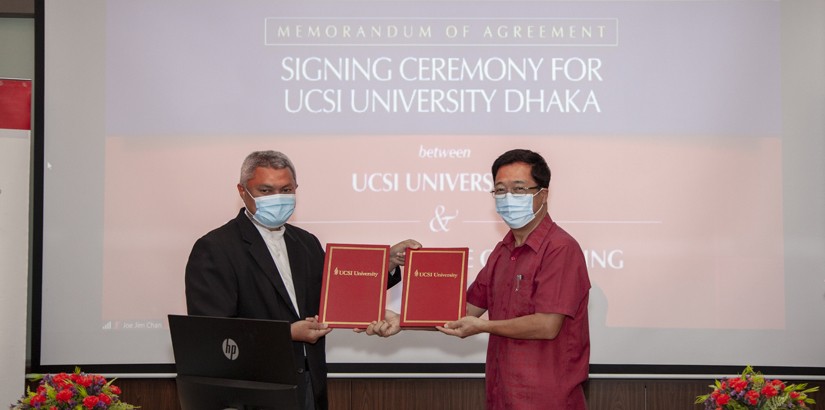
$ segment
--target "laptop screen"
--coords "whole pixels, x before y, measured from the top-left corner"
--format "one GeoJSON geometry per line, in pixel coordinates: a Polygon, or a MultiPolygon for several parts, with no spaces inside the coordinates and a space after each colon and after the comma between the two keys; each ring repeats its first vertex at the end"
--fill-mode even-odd
{"type": "Polygon", "coordinates": [[[178,375],[197,376],[296,385],[297,375],[290,332],[290,325],[286,321],[175,315],[168,315],[173,349],[178,375]]]}

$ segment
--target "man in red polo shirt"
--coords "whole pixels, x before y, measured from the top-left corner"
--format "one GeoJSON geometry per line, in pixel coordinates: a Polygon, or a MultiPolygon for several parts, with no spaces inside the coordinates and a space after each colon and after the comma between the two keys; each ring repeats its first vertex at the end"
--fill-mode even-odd
{"type": "Polygon", "coordinates": [[[488,409],[547,409],[582,410],[587,408],[582,386],[588,376],[590,347],[587,309],[590,283],[582,250],[577,241],[550,219],[547,209],[550,170],[544,159],[533,151],[517,149],[502,154],[491,166],[495,184],[493,192],[497,212],[511,229],[497,245],[467,292],[467,316],[438,328],[441,332],[461,338],[484,332],[490,334],[486,362],[486,397],[488,409]],[[487,311],[489,320],[479,318],[487,311]]]}

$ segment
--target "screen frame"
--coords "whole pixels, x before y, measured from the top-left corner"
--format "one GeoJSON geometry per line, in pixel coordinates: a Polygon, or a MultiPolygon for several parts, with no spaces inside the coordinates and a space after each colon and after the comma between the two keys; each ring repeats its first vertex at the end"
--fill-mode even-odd
{"type": "MultiPolygon", "coordinates": [[[[30,333],[30,362],[28,368],[30,372],[39,373],[70,371],[76,366],[80,366],[84,371],[111,374],[147,375],[151,377],[174,374],[175,366],[171,363],[143,364],[119,364],[105,365],[97,364],[41,365],[41,342],[43,273],[44,147],[46,139],[44,128],[44,116],[45,90],[49,85],[44,83],[45,39],[45,0],[35,0],[35,75],[33,135],[32,211],[30,300],[31,304],[30,333]]],[[[413,375],[420,377],[484,377],[484,365],[472,363],[329,363],[330,377],[353,374],[375,377],[397,377],[413,375]]],[[[745,364],[736,366],[692,365],[600,364],[591,362],[590,373],[592,378],[638,377],[665,378],[705,378],[711,375],[722,375],[738,373],[745,364]]],[[[787,375],[789,379],[807,378],[812,379],[825,379],[825,367],[797,367],[772,366],[759,368],[765,374],[787,375]]]]}

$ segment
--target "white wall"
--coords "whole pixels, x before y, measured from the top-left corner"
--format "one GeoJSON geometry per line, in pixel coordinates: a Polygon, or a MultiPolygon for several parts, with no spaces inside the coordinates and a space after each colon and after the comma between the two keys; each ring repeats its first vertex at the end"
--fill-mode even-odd
{"type": "MultiPolygon", "coordinates": [[[[0,370],[0,407],[7,406],[17,400],[24,392],[27,328],[29,261],[30,193],[30,135],[26,132],[0,130],[0,284],[0,347],[0,370]]],[[[32,79],[34,75],[34,20],[29,18],[0,18],[0,65],[0,78],[17,78],[32,79]]]]}

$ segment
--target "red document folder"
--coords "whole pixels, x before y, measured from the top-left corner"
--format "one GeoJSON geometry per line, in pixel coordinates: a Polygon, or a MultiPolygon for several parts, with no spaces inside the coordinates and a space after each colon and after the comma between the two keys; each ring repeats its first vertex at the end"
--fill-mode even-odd
{"type": "Polygon", "coordinates": [[[468,248],[422,248],[406,250],[400,325],[404,327],[432,327],[459,319],[466,315],[466,284],[467,280],[468,248]]]}
{"type": "Polygon", "coordinates": [[[390,245],[327,244],[325,257],[319,318],[320,322],[325,323],[334,328],[366,328],[371,322],[383,319],[384,316],[390,245]]]}

